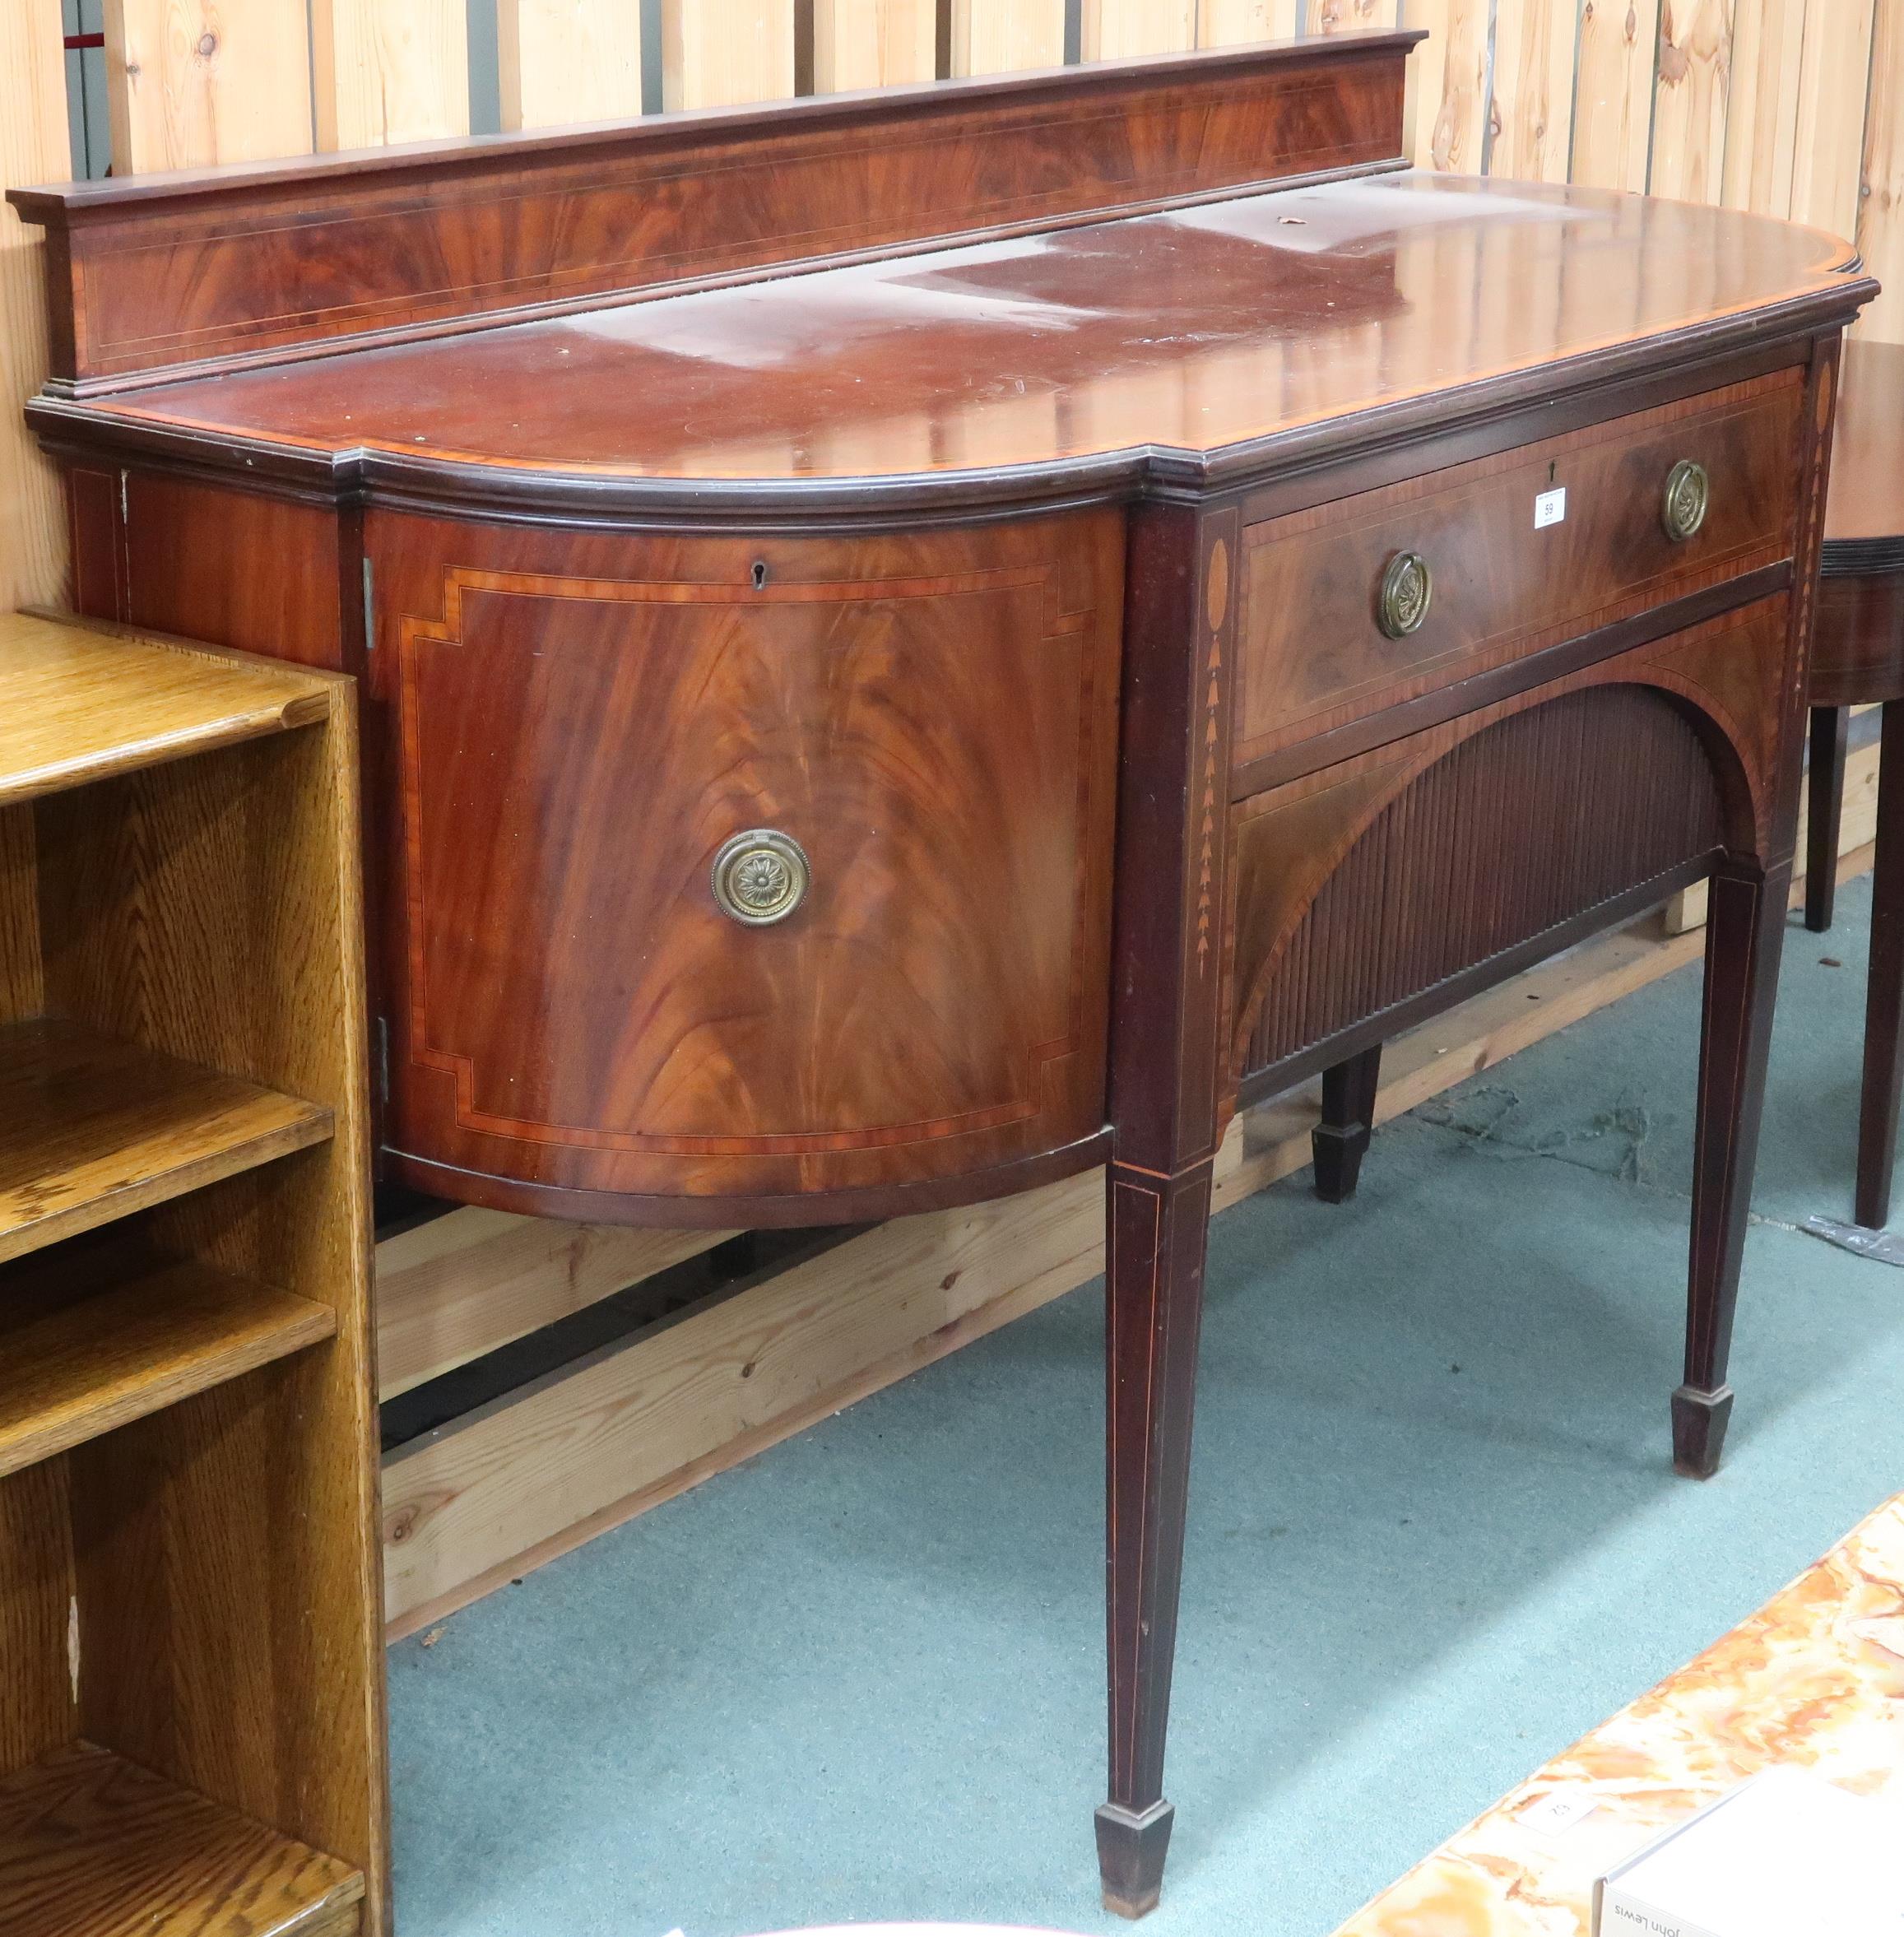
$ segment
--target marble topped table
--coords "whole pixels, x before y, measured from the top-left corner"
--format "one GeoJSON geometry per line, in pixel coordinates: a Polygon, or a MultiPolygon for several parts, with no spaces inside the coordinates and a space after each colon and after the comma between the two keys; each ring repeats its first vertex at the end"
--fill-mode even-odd
{"type": "Polygon", "coordinates": [[[1336,1937],[1586,1937],[1595,1879],[1658,1833],[1772,1763],[1793,1763],[1862,1795],[1888,1795],[1904,1809],[1904,1494],[1877,1511],[1757,1614],[1538,1772],[1400,1879],[1342,1926],[1336,1937]]]}

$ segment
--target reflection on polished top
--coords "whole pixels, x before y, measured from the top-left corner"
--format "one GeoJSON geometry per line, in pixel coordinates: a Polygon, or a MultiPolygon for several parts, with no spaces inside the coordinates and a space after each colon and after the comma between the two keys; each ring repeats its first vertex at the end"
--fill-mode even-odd
{"type": "Polygon", "coordinates": [[[1206,453],[1504,376],[1543,370],[1641,339],[1656,339],[1832,287],[1851,252],[1830,236],[1731,211],[1568,188],[1463,180],[1405,172],[1205,202],[1187,208],[764,281],[163,387],[103,405],[106,413],[329,453],[356,449],[633,478],[821,480],[1030,468],[1145,448],[1206,453]]]}
{"type": "Polygon", "coordinates": [[[1343,1925],[1337,1937],[1588,1937],[1594,1879],[1658,1834],[1768,1764],[1790,1764],[1904,1810],[1904,1495],[1869,1517],[1825,1558],[1744,1623],[1538,1772],[1343,1925]],[[1542,1828],[1537,1811],[1551,1798],[1592,1805],[1563,1830],[1542,1828]]]}
{"type": "Polygon", "coordinates": [[[1840,410],[1835,433],[1825,531],[1827,546],[1865,540],[1904,538],[1904,346],[1853,337],[1846,341],[1840,410]]]}

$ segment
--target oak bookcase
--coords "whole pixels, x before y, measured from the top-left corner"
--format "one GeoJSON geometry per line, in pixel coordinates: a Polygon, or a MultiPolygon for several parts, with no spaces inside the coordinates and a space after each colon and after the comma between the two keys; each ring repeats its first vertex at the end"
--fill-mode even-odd
{"type": "Polygon", "coordinates": [[[0,617],[0,1931],[22,1937],[377,1937],[387,1931],[387,1805],[369,1280],[369,1226],[354,690],[345,679],[177,642],[16,614],[0,617]]]}

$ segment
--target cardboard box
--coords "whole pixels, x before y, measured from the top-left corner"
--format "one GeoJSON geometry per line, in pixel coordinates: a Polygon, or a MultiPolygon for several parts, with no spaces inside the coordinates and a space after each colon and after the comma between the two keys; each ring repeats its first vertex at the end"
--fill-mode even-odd
{"type": "Polygon", "coordinates": [[[1598,1880],[1594,1891],[1594,1937],[1904,1937],[1904,1819],[1897,1807],[1864,1799],[1800,1769],[1773,1767],[1733,1790],[1697,1814],[1660,1836],[1598,1880]]]}

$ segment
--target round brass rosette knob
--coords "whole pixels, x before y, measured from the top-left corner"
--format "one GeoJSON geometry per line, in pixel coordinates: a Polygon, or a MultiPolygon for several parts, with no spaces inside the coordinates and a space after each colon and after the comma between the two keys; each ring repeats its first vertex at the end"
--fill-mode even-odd
{"type": "Polygon", "coordinates": [[[1709,476],[1704,467],[1692,460],[1681,460],[1674,466],[1667,478],[1663,501],[1662,517],[1665,533],[1675,542],[1688,540],[1701,529],[1708,509],[1710,493],[1709,476]]]}
{"type": "Polygon", "coordinates": [[[788,835],[773,829],[759,829],[736,834],[723,844],[714,858],[712,872],[713,891],[718,907],[731,919],[747,927],[765,927],[779,922],[793,913],[805,897],[810,879],[808,859],[800,844],[788,835]]]}
{"type": "Polygon", "coordinates": [[[1417,552],[1404,550],[1391,558],[1384,572],[1378,591],[1377,613],[1381,630],[1389,638],[1400,640],[1419,629],[1428,613],[1433,592],[1432,574],[1425,560],[1417,552]]]}

